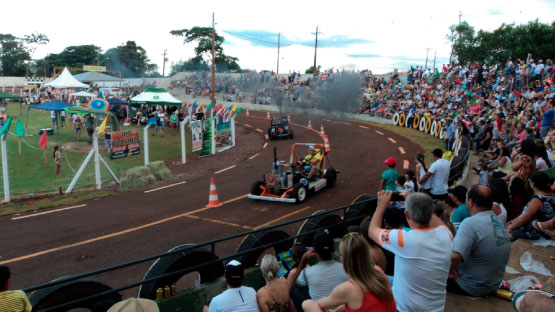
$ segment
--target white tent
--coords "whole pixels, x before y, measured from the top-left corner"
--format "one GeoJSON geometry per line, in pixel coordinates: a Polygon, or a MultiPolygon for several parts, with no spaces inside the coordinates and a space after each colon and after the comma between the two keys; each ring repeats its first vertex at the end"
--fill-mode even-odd
{"type": "Polygon", "coordinates": [[[129,102],[131,104],[136,104],[159,105],[176,106],[181,107],[181,101],[172,96],[168,91],[162,88],[148,88],[138,95],[132,98],[129,102]]]}
{"type": "Polygon", "coordinates": [[[43,84],[43,86],[49,86],[55,88],[61,89],[68,88],[88,88],[88,85],[80,82],[72,76],[72,75],[66,67],[60,75],[60,76],[53,81],[49,83],[43,84]]]}
{"type": "Polygon", "coordinates": [[[84,91],[79,91],[81,92],[77,92],[70,94],[70,100],[71,98],[72,97],[81,97],[92,98],[96,98],[97,96],[95,94],[84,91]]]}

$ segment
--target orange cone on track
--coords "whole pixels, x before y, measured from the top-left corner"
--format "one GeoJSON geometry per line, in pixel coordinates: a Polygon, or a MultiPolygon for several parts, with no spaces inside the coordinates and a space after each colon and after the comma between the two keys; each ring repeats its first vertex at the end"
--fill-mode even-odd
{"type": "Polygon", "coordinates": [[[324,140],[324,147],[326,152],[331,151],[331,146],[330,148],[329,141],[327,135],[324,135],[322,136],[324,140]]]}
{"type": "Polygon", "coordinates": [[[270,120],[271,118],[270,114],[268,111],[267,114],[266,119],[270,120]]]}
{"type": "Polygon", "coordinates": [[[249,111],[247,108],[246,115],[246,116],[250,116],[249,111]]]}
{"type": "Polygon", "coordinates": [[[210,182],[209,201],[208,205],[205,207],[212,208],[213,208],[221,206],[222,204],[219,202],[217,192],[214,178],[212,177],[210,182]]]}
{"type": "Polygon", "coordinates": [[[325,135],[323,123],[320,128],[320,135],[323,136],[325,135]]]}
{"type": "Polygon", "coordinates": [[[311,124],[311,120],[309,120],[308,123],[308,129],[311,130],[313,129],[311,124]]]}

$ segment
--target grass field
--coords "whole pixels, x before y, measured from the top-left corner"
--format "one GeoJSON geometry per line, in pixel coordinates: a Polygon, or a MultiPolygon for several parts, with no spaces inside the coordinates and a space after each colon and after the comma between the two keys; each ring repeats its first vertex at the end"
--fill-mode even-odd
{"type": "Polygon", "coordinates": [[[410,128],[401,127],[393,125],[373,123],[368,123],[374,126],[383,128],[403,136],[422,147],[425,152],[425,164],[429,167],[433,162],[431,151],[436,148],[440,148],[444,151],[444,141],[440,140],[437,138],[426,133],[410,128]]]}
{"type": "MultiPolygon", "coordinates": [[[[41,128],[52,126],[50,112],[34,109],[30,109],[27,123],[27,107],[22,109],[20,103],[14,102],[8,104],[8,116],[13,117],[10,133],[7,138],[8,161],[11,195],[32,194],[55,191],[61,187],[65,190],[86,157],[92,146],[87,143],[88,136],[84,128],[82,132],[80,142],[76,142],[76,135],[71,123],[53,135],[48,135],[48,148],[46,152],[39,147],[38,143],[40,139],[38,133],[41,128]],[[53,149],[55,145],[64,146],[62,157],[61,176],[56,176],[53,155],[53,149]],[[18,154],[18,137],[13,134],[17,119],[21,119],[26,131],[26,135],[22,140],[22,155],[18,154]]],[[[167,128],[164,137],[156,136],[149,136],[150,161],[176,159],[181,156],[179,132],[167,128]]],[[[141,154],[120,159],[111,160],[104,147],[104,139],[99,137],[99,144],[103,158],[117,175],[121,176],[128,168],[143,165],[143,148],[141,144],[141,154]]],[[[80,187],[94,185],[94,165],[90,162],[76,186],[80,187]]],[[[111,178],[106,170],[102,167],[101,172],[103,182],[109,182],[111,178]]],[[[190,133],[187,133],[187,150],[190,151],[190,133]]],[[[143,128],[139,130],[141,142],[143,142],[143,128]]],[[[3,192],[3,183],[0,178],[0,186],[3,192]]],[[[137,128],[134,126],[129,126],[124,129],[137,128]]]]}

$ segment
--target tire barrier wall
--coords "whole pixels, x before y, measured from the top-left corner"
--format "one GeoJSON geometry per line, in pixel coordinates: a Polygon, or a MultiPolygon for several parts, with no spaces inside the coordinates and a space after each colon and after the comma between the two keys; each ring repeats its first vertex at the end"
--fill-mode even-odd
{"type": "MultiPolygon", "coordinates": [[[[443,120],[427,117],[421,114],[416,114],[411,117],[407,117],[404,112],[399,112],[394,114],[392,120],[394,125],[402,127],[412,128],[436,137],[441,140],[445,140],[446,136],[446,132],[444,129],[444,124],[443,120]]],[[[457,184],[459,179],[463,178],[463,174],[467,166],[470,153],[470,146],[468,137],[460,135],[458,129],[455,135],[455,139],[453,145],[453,154],[451,159],[451,163],[449,179],[449,185],[457,184]]]]}
{"type": "MultiPolygon", "coordinates": [[[[349,225],[358,225],[373,215],[377,202],[375,196],[361,195],[352,204],[328,210],[321,210],[309,216],[295,219],[282,223],[194,245],[190,244],[181,245],[171,249],[167,252],[82,274],[66,277],[47,283],[22,289],[27,293],[34,291],[29,297],[35,311],[65,311],[75,308],[91,309],[96,306],[105,304],[109,305],[121,300],[120,291],[140,286],[138,297],[156,299],[156,289],[175,283],[187,273],[198,272],[202,288],[207,287],[214,281],[220,281],[224,273],[224,263],[232,259],[239,259],[246,267],[256,267],[258,277],[259,273],[256,265],[261,255],[267,250],[272,248],[278,253],[290,249],[294,243],[308,247],[312,246],[314,233],[322,229],[327,230],[335,238],[343,237],[349,225]],[[90,279],[90,277],[148,262],[154,261],[141,281],[113,288],[99,281],[90,279]],[[219,258],[215,252],[218,244],[243,237],[234,254],[219,258]],[[297,235],[291,237],[283,228],[293,224],[300,224],[297,235]]],[[[172,297],[157,302],[171,305],[172,297]]],[[[195,289],[179,291],[185,293],[193,293],[195,289]]],[[[190,311],[202,311],[202,305],[199,310],[196,307],[190,311]]],[[[257,281],[250,285],[255,286],[263,282],[257,281]]],[[[206,301],[195,298],[194,302],[206,301]]],[[[207,299],[212,297],[204,292],[207,299]]]]}

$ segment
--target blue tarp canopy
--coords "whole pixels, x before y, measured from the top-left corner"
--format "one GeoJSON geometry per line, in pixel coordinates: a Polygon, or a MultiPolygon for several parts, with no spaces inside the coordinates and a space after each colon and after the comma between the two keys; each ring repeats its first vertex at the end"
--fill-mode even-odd
{"type": "Polygon", "coordinates": [[[50,102],[48,102],[36,105],[31,105],[27,108],[30,109],[38,109],[52,111],[60,111],[64,110],[64,108],[72,106],[75,106],[65,102],[57,100],[54,101],[50,102]]]}
{"type": "Polygon", "coordinates": [[[124,101],[117,98],[111,98],[107,100],[110,105],[128,105],[128,103],[124,101]]]}
{"type": "Polygon", "coordinates": [[[32,105],[28,106],[27,118],[26,123],[26,129],[27,127],[30,109],[38,109],[50,111],[55,111],[56,113],[56,125],[59,131],[59,126],[58,122],[59,116],[59,112],[64,110],[64,108],[69,107],[75,106],[62,101],[56,100],[55,101],[49,102],[44,103],[36,105],[32,105]]]}

